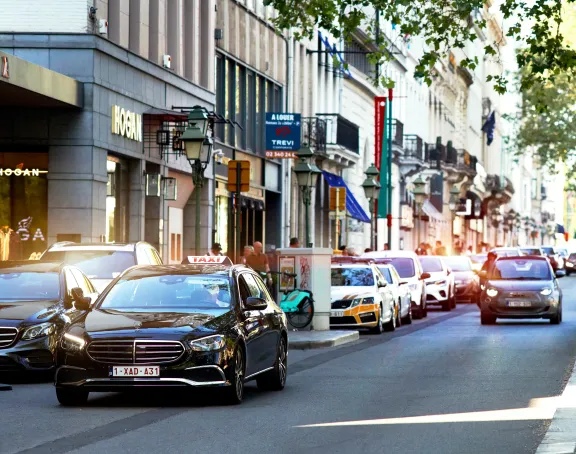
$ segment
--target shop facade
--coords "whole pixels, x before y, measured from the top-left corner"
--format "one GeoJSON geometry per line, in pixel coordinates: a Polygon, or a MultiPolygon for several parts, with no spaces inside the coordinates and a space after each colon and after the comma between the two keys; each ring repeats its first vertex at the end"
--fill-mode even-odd
{"type": "MultiPolygon", "coordinates": [[[[193,188],[190,164],[173,143],[174,134],[186,126],[186,113],[172,106],[201,106],[214,111],[215,94],[104,39],[89,35],[63,35],[56,39],[49,35],[26,35],[12,34],[0,38],[0,57],[4,57],[10,67],[9,78],[0,78],[0,226],[19,233],[21,255],[25,258],[57,241],[107,242],[131,242],[145,240],[157,247],[166,263],[177,263],[186,254],[194,250],[193,188]],[[77,91],[75,98],[63,96],[62,89],[77,91]]],[[[209,206],[202,205],[201,246],[206,252],[210,246],[213,217],[209,206]]],[[[211,166],[206,173],[207,181],[202,189],[203,194],[213,186],[211,166]]]]}

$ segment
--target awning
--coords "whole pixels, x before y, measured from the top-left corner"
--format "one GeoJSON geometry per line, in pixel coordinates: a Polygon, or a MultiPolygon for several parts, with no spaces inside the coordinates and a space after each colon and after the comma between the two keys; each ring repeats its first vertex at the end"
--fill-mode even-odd
{"type": "Polygon", "coordinates": [[[346,209],[349,214],[352,218],[356,219],[362,222],[370,223],[370,219],[344,181],[340,176],[331,173],[326,171],[322,171],[324,178],[330,187],[341,187],[346,189],[346,209]]]}
{"type": "Polygon", "coordinates": [[[431,218],[432,218],[438,221],[444,221],[444,217],[429,200],[426,200],[423,205],[422,208],[423,212],[431,218]]]}
{"type": "Polygon", "coordinates": [[[565,229],[563,225],[559,224],[557,224],[556,229],[556,233],[563,234],[565,233],[565,229]]]}
{"type": "Polygon", "coordinates": [[[183,112],[177,112],[169,110],[162,109],[156,108],[152,108],[142,113],[145,115],[154,117],[159,118],[163,121],[186,121],[188,117],[188,114],[183,112]]]}

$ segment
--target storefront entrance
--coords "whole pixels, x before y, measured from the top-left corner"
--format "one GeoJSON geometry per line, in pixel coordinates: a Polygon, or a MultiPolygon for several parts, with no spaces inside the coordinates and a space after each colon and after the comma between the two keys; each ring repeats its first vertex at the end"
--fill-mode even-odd
{"type": "Polygon", "coordinates": [[[47,179],[48,167],[48,151],[43,151],[0,152],[0,260],[18,260],[32,258],[46,250],[48,203],[48,183],[47,179]]]}
{"type": "Polygon", "coordinates": [[[128,210],[129,198],[128,177],[129,179],[127,161],[118,158],[114,156],[109,155],[107,159],[107,172],[108,176],[106,204],[106,242],[127,242],[129,234],[128,229],[128,210]]]}

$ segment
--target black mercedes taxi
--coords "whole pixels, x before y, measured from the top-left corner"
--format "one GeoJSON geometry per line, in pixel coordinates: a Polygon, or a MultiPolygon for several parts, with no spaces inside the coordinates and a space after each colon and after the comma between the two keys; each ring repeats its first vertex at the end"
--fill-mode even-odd
{"type": "Polygon", "coordinates": [[[195,260],[191,256],[189,265],[134,266],[118,276],[92,306],[83,308],[88,311],[64,332],[58,349],[55,382],[57,398],[62,405],[80,405],[85,403],[90,392],[122,391],[139,387],[220,387],[226,401],[232,405],[242,402],[245,382],[254,379],[260,388],[272,390],[284,389],[287,373],[287,325],[285,316],[258,275],[246,266],[221,263],[201,263],[206,260],[217,261],[214,257],[195,260]]]}

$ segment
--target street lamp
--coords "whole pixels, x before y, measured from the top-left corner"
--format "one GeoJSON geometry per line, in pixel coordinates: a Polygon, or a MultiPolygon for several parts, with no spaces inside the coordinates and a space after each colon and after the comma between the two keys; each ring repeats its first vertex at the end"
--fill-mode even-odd
{"type": "Polygon", "coordinates": [[[377,179],[379,172],[373,163],[365,172],[366,178],[362,185],[365,193],[365,197],[368,199],[372,216],[371,217],[370,233],[371,237],[370,243],[371,245],[371,249],[376,250],[375,232],[374,223],[375,225],[376,209],[375,202],[377,201],[380,191],[381,186],[377,179]]]}
{"type": "Polygon", "coordinates": [[[309,210],[311,202],[312,189],[315,188],[318,176],[321,172],[314,162],[314,154],[309,147],[305,145],[296,154],[298,162],[294,167],[294,172],[296,173],[298,184],[301,189],[305,208],[305,219],[306,241],[307,247],[312,247],[312,244],[310,228],[310,215],[309,210]]]}
{"type": "Polygon", "coordinates": [[[201,232],[200,228],[201,208],[201,191],[204,181],[204,172],[210,161],[213,142],[212,138],[207,135],[210,124],[207,110],[199,106],[194,106],[188,116],[188,126],[180,138],[183,145],[185,155],[192,169],[192,177],[194,185],[195,199],[195,246],[196,256],[200,255],[200,244],[201,232]]]}
{"type": "Polygon", "coordinates": [[[413,183],[414,188],[412,192],[413,196],[414,196],[417,208],[418,226],[418,242],[417,247],[419,247],[421,242],[421,214],[423,205],[428,195],[425,189],[426,184],[424,180],[423,181],[420,175],[413,183]]]}
{"type": "Polygon", "coordinates": [[[454,225],[456,217],[456,213],[458,206],[458,202],[460,194],[460,189],[455,185],[453,185],[450,191],[449,208],[452,214],[451,232],[451,236],[452,246],[454,246],[454,225]]]}

